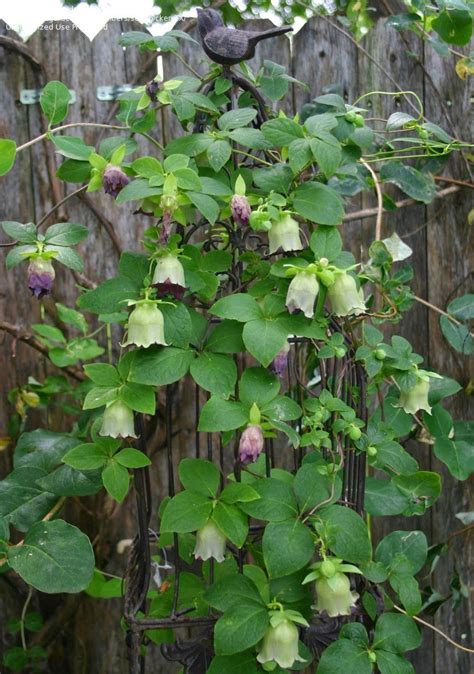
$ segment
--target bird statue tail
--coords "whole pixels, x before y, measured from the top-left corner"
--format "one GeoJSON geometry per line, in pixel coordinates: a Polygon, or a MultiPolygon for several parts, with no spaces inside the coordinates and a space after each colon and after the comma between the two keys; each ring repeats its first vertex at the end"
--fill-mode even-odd
{"type": "Polygon", "coordinates": [[[270,38],[276,36],[292,31],[294,29],[290,26],[280,26],[282,27],[277,27],[269,29],[268,30],[256,33],[255,36],[252,36],[251,41],[256,43],[264,39],[270,38]]]}

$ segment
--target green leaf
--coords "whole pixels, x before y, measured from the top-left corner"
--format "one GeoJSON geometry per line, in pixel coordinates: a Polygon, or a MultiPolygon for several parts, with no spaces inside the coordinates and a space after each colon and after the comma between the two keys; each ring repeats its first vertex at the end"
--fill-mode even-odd
{"type": "Polygon", "coordinates": [[[322,653],[317,670],[318,674],[347,674],[348,671],[352,674],[371,674],[373,670],[372,662],[371,662],[366,648],[345,638],[332,642],[322,653]]]}
{"type": "Polygon", "coordinates": [[[211,137],[204,134],[196,133],[173,139],[166,147],[165,151],[167,155],[176,154],[186,154],[187,156],[194,157],[203,152],[212,144],[213,140],[211,137]]]}
{"type": "Polygon", "coordinates": [[[37,237],[36,226],[34,223],[23,224],[12,221],[4,221],[0,224],[6,234],[13,239],[21,243],[34,243],[37,237]]]}
{"type": "Polygon", "coordinates": [[[341,489],[341,481],[339,477],[327,475],[322,475],[319,471],[319,466],[315,463],[304,463],[296,474],[293,487],[297,498],[299,509],[303,513],[325,502],[335,501],[340,497],[341,489]]]}
{"type": "Polygon", "coordinates": [[[209,432],[230,431],[238,428],[248,422],[248,409],[240,403],[226,400],[213,395],[205,404],[202,409],[199,420],[198,430],[202,432],[209,432]]]}
{"type": "Polygon", "coordinates": [[[118,399],[118,389],[114,386],[97,386],[89,390],[84,400],[83,407],[84,410],[95,409],[103,406],[108,403],[118,399]]]}
{"type": "Polygon", "coordinates": [[[263,406],[261,410],[263,415],[267,417],[272,421],[293,421],[299,419],[302,415],[302,409],[294,400],[286,396],[278,396],[270,402],[263,406]]]}
{"type": "Polygon", "coordinates": [[[205,194],[191,191],[186,193],[190,200],[203,216],[206,219],[212,224],[214,224],[218,218],[220,210],[219,205],[213,198],[205,194]]]}
{"type": "Polygon", "coordinates": [[[239,385],[239,390],[240,400],[244,403],[250,406],[255,403],[260,407],[262,407],[274,399],[278,394],[280,387],[280,382],[277,376],[262,367],[253,367],[245,369],[241,377],[239,385]]]}
{"type": "Polygon", "coordinates": [[[63,136],[53,135],[51,139],[61,155],[74,160],[83,161],[87,161],[91,153],[96,151],[94,147],[86,145],[82,138],[75,136],[63,136]]]}
{"type": "Polygon", "coordinates": [[[432,202],[435,196],[435,184],[433,179],[430,174],[422,173],[413,167],[403,164],[401,161],[393,160],[382,165],[380,176],[384,182],[390,182],[396,185],[406,194],[410,197],[416,200],[427,204],[432,202]]]}
{"type": "Polygon", "coordinates": [[[454,349],[464,355],[472,355],[474,352],[474,340],[467,326],[455,324],[446,316],[440,316],[440,327],[445,338],[454,349]]]}
{"type": "Polygon", "coordinates": [[[445,42],[461,46],[467,45],[470,41],[472,34],[472,15],[469,10],[457,9],[445,9],[431,23],[432,27],[445,42]]]}
{"type": "Polygon", "coordinates": [[[125,203],[129,201],[134,201],[154,196],[158,196],[162,193],[162,189],[159,187],[151,187],[147,179],[138,178],[128,183],[120,192],[116,198],[116,203],[125,203]]]}
{"type": "Polygon", "coordinates": [[[45,246],[45,252],[50,252],[54,251],[57,255],[53,258],[65,266],[79,272],[82,272],[84,267],[82,259],[76,251],[69,247],[52,245],[49,244],[45,246]]]}
{"type": "Polygon", "coordinates": [[[260,498],[252,501],[241,504],[242,510],[252,517],[256,519],[267,521],[283,521],[297,516],[298,513],[296,500],[292,489],[290,485],[280,480],[271,477],[254,481],[251,485],[260,498]]]}
{"type": "Polygon", "coordinates": [[[211,662],[206,674],[242,674],[243,671],[246,674],[258,674],[257,665],[255,654],[251,652],[245,653],[238,653],[231,656],[215,656],[211,662]]]}
{"type": "Polygon", "coordinates": [[[66,339],[62,331],[56,327],[45,324],[32,324],[32,328],[34,332],[42,337],[46,338],[48,344],[49,341],[64,344],[66,343],[66,339]]]}
{"type": "Polygon", "coordinates": [[[89,162],[67,159],[59,167],[56,173],[57,177],[64,181],[74,183],[83,183],[89,181],[92,168],[89,162]]]}
{"type": "Polygon", "coordinates": [[[315,255],[318,259],[323,258],[327,258],[329,262],[334,262],[338,257],[342,251],[342,240],[338,230],[332,227],[319,225],[316,230],[311,236],[310,242],[310,246],[315,255]]]}
{"type": "Polygon", "coordinates": [[[276,578],[289,575],[301,569],[307,565],[314,553],[314,543],[309,529],[298,520],[292,519],[280,522],[272,522],[267,525],[263,536],[262,547],[265,564],[270,578],[276,578]]]}
{"type": "Polygon", "coordinates": [[[409,615],[416,615],[420,610],[422,606],[422,599],[417,580],[411,575],[404,573],[392,573],[389,580],[392,587],[399,597],[402,604],[409,615]]]}
{"type": "Polygon", "coordinates": [[[384,480],[368,477],[366,481],[364,506],[369,514],[377,516],[386,516],[399,514],[403,513],[410,503],[409,497],[401,493],[394,483],[390,480],[384,480]]]}
{"type": "Polygon", "coordinates": [[[255,299],[250,295],[242,293],[238,293],[223,298],[217,301],[210,309],[210,313],[222,318],[245,322],[262,317],[261,311],[255,299]]]}
{"type": "Polygon", "coordinates": [[[296,122],[288,118],[280,117],[266,122],[262,125],[261,129],[266,139],[272,143],[275,147],[287,146],[296,139],[300,138],[304,138],[304,132],[302,127],[296,122]]]}
{"type": "Polygon", "coordinates": [[[377,652],[377,666],[381,674],[415,674],[415,671],[411,663],[401,656],[387,651],[381,650],[377,652]]]}
{"type": "Polygon", "coordinates": [[[343,506],[337,505],[332,505],[318,512],[317,516],[321,518],[325,524],[328,533],[327,540],[327,544],[334,554],[349,562],[356,563],[366,563],[371,559],[372,551],[366,523],[363,520],[355,511],[343,506]]]}
{"type": "Polygon", "coordinates": [[[223,490],[220,496],[220,500],[228,504],[232,504],[240,502],[243,503],[258,500],[260,497],[259,493],[251,486],[247,484],[235,482],[230,482],[223,490]]]}
{"type": "Polygon", "coordinates": [[[142,468],[151,465],[150,459],[140,450],[133,448],[124,448],[114,455],[114,460],[124,467],[133,469],[142,468]]]}
{"type": "Polygon", "coordinates": [[[119,391],[119,399],[123,401],[128,407],[137,412],[153,415],[155,412],[156,402],[154,389],[150,386],[145,385],[133,382],[129,382],[121,387],[119,391]]]}
{"type": "Polygon", "coordinates": [[[68,113],[68,106],[71,100],[71,95],[67,87],[59,81],[50,81],[43,89],[40,96],[40,104],[43,111],[52,126],[64,120],[68,113]]]}
{"type": "Polygon", "coordinates": [[[207,522],[212,511],[212,503],[210,499],[198,493],[189,491],[183,491],[176,495],[168,502],[162,515],[160,531],[163,533],[168,532],[186,533],[195,531],[203,527],[207,522]]]}
{"type": "Polygon", "coordinates": [[[311,151],[309,139],[305,138],[298,138],[290,143],[288,150],[288,159],[293,172],[296,174],[300,172],[308,163],[312,161],[313,156],[311,151]]]}
{"type": "Polygon", "coordinates": [[[86,443],[77,446],[68,451],[61,460],[66,464],[77,470],[93,470],[102,467],[107,461],[108,455],[104,447],[98,444],[92,443],[86,443]]]}
{"type": "Polygon", "coordinates": [[[242,333],[243,327],[241,322],[232,320],[222,320],[214,329],[211,333],[205,345],[207,351],[219,353],[238,353],[245,350],[245,346],[242,339],[242,333]]]}
{"type": "Polygon", "coordinates": [[[57,302],[56,307],[58,314],[59,320],[76,328],[83,332],[84,336],[88,329],[88,325],[82,313],[79,312],[62,304],[57,302]]]}
{"type": "Polygon", "coordinates": [[[441,478],[439,474],[427,471],[419,471],[411,475],[397,476],[392,479],[394,483],[402,493],[408,496],[412,505],[409,509],[404,512],[407,516],[413,514],[421,514],[435,502],[441,493],[441,478]]]}
{"type": "Polygon", "coordinates": [[[73,339],[63,348],[56,347],[49,350],[49,357],[52,362],[59,367],[65,367],[81,360],[89,360],[97,357],[103,354],[105,350],[103,347],[99,346],[96,340],[87,338],[73,339]]]}
{"type": "Polygon", "coordinates": [[[87,227],[83,225],[70,223],[66,222],[67,223],[60,223],[50,226],[45,233],[45,243],[58,246],[72,246],[84,240],[88,235],[89,231],[87,227]]]}
{"type": "Polygon", "coordinates": [[[280,194],[287,194],[290,188],[291,183],[293,179],[293,172],[290,166],[286,164],[275,164],[272,168],[253,169],[253,178],[255,185],[265,192],[275,191],[280,194]]]}
{"type": "Polygon", "coordinates": [[[267,608],[260,603],[252,602],[249,600],[245,600],[229,609],[217,622],[214,629],[214,642],[215,650],[217,655],[230,655],[244,651],[259,642],[262,638],[269,624],[269,617],[267,608]]]}
{"type": "Polygon", "coordinates": [[[377,446],[377,453],[372,464],[380,468],[387,468],[400,474],[410,474],[416,472],[418,468],[418,463],[401,445],[394,441],[390,441],[377,446]]]}
{"type": "Polygon", "coordinates": [[[108,463],[102,472],[102,478],[104,486],[108,493],[119,503],[123,501],[129,490],[130,477],[127,468],[120,464],[113,458],[108,463]]]}
{"type": "Polygon", "coordinates": [[[373,643],[373,648],[396,653],[401,653],[418,648],[420,646],[422,639],[420,632],[414,620],[408,616],[394,613],[384,613],[379,618],[376,624],[373,643]]]}
{"type": "Polygon", "coordinates": [[[15,162],[16,154],[16,142],[12,140],[2,138],[0,141],[0,176],[7,174],[12,168],[15,162]]]}
{"type": "Polygon", "coordinates": [[[84,366],[84,370],[87,376],[96,384],[100,386],[110,386],[115,387],[120,385],[121,381],[120,377],[115,367],[106,363],[92,363],[84,366]]]}
{"type": "Polygon", "coordinates": [[[192,377],[200,387],[214,394],[220,394],[227,396],[234,392],[237,376],[237,370],[235,362],[231,357],[226,355],[203,352],[192,362],[190,370],[192,377]]]}
{"type": "Polygon", "coordinates": [[[310,182],[301,184],[296,190],[293,201],[293,206],[297,213],[311,221],[323,225],[335,226],[341,223],[344,213],[343,203],[341,198],[334,190],[327,186],[320,183],[310,182]]]}
{"type": "Polygon", "coordinates": [[[214,498],[216,496],[219,485],[220,477],[219,471],[213,463],[205,459],[189,458],[184,458],[179,465],[179,478],[184,488],[190,491],[214,498]]]}
{"type": "Polygon", "coordinates": [[[76,593],[82,591],[90,582],[94,568],[94,554],[88,537],[75,527],[61,520],[55,520],[47,522],[39,522],[33,525],[26,535],[22,546],[15,546],[10,548],[8,554],[8,563],[23,579],[27,583],[42,592],[49,593],[76,593]]]}
{"type": "Polygon", "coordinates": [[[472,442],[458,441],[453,441],[446,437],[437,437],[433,448],[435,456],[447,466],[451,474],[458,480],[466,480],[474,471],[474,448],[472,442]]]}
{"type": "Polygon", "coordinates": [[[188,350],[172,347],[155,347],[153,346],[145,350],[141,350],[136,353],[132,363],[129,376],[129,380],[137,383],[158,386],[166,385],[182,379],[188,371],[191,363],[195,356],[194,350],[188,350]]]}
{"type": "Polygon", "coordinates": [[[214,608],[220,611],[224,612],[243,601],[265,605],[259,592],[253,580],[240,573],[216,582],[208,588],[205,594],[205,600],[214,608]]]}
{"type": "Polygon", "coordinates": [[[218,501],[212,513],[212,518],[224,535],[235,545],[240,549],[246,541],[249,529],[248,524],[248,520],[246,516],[237,506],[220,501],[218,501]]]}
{"type": "Polygon", "coordinates": [[[257,112],[254,108],[239,108],[225,113],[218,119],[218,125],[221,130],[226,131],[230,131],[237,128],[246,126],[255,119],[257,112]]]}
{"type": "Polygon", "coordinates": [[[448,313],[460,321],[466,321],[474,318],[474,294],[466,294],[455,299],[448,304],[447,309],[448,313]]]}
{"type": "Polygon", "coordinates": [[[408,561],[409,565],[405,567],[406,572],[413,575],[418,572],[422,568],[426,561],[428,549],[426,537],[424,533],[420,531],[394,531],[387,535],[383,539],[378,545],[375,552],[375,560],[382,563],[388,568],[395,559],[402,556],[408,561]]]}
{"type": "Polygon", "coordinates": [[[228,141],[224,140],[215,140],[207,149],[207,157],[210,165],[215,172],[219,172],[229,159],[232,153],[232,148],[228,141]]]}
{"type": "Polygon", "coordinates": [[[20,531],[27,531],[32,524],[43,517],[57,501],[56,496],[38,487],[37,481],[48,474],[48,470],[41,466],[24,465],[16,468],[4,479],[0,483],[0,517],[4,517],[6,521],[20,531]]]}
{"type": "Polygon", "coordinates": [[[243,332],[243,340],[247,349],[264,367],[268,367],[274,358],[286,343],[288,334],[285,321],[273,318],[260,318],[258,319],[249,321],[244,327],[243,332]]]}
{"type": "Polygon", "coordinates": [[[342,156],[341,146],[334,136],[327,132],[321,132],[317,138],[312,138],[310,142],[311,150],[321,170],[327,178],[332,176],[341,162],[342,156]]]}
{"type": "Polygon", "coordinates": [[[25,253],[33,253],[37,251],[36,246],[28,245],[23,246],[16,246],[9,251],[6,258],[6,268],[9,270],[13,268],[19,264],[25,261],[25,253]]]}

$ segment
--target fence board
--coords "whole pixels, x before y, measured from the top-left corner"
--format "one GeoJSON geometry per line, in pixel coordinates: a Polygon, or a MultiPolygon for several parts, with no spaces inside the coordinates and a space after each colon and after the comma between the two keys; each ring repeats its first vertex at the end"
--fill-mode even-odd
{"type": "MultiPolygon", "coordinates": [[[[416,91],[424,102],[428,119],[444,124],[444,114],[432,85],[436,85],[462,138],[469,140],[468,87],[454,76],[453,62],[441,60],[430,47],[424,50],[414,36],[405,41],[380,21],[361,44],[375,58],[375,64],[325,19],[313,18],[294,36],[292,50],[286,36],[261,43],[250,65],[255,73],[265,59],[283,64],[295,78],[309,83],[309,91],[293,85],[281,106],[292,115],[330,84],[339,83],[346,102],[353,102],[362,91],[394,89],[380,65],[404,88],[416,91]],[[408,50],[425,64],[433,80],[428,79],[408,50]]],[[[59,79],[76,91],[77,101],[70,109],[68,121],[110,121],[115,104],[96,100],[96,86],[136,82],[142,84],[156,75],[155,59],[132,48],[124,50],[116,42],[122,30],[147,30],[137,22],[111,21],[92,42],[68,22],[53,22],[59,30],[38,30],[25,44],[45,67],[45,75],[19,54],[0,48],[0,136],[15,137],[20,144],[45,130],[38,106],[23,106],[18,101],[21,88],[39,88],[49,79],[59,79]]],[[[467,219],[470,203],[464,192],[427,207],[418,205],[384,216],[384,237],[395,231],[414,249],[415,292],[444,307],[451,298],[446,294],[458,286],[457,295],[467,292],[471,264],[467,219]]],[[[63,612],[69,622],[52,649],[51,671],[126,674],[127,668],[123,636],[117,628],[121,609],[119,601],[105,602],[86,597],[79,599],[75,617],[67,603],[63,612]]],[[[120,247],[139,250],[142,232],[149,223],[144,217],[133,215],[130,205],[118,206],[106,195],[95,193],[88,196],[95,213],[85,201],[74,197],[47,222],[64,221],[86,223],[92,233],[81,249],[85,256],[85,275],[95,282],[115,274],[119,254],[104,223],[110,222],[120,247]]],[[[47,145],[39,143],[20,155],[14,170],[2,180],[1,220],[37,221],[71,188],[53,179],[60,160],[47,145]]],[[[134,532],[133,495],[120,507],[101,496],[84,501],[89,513],[102,507],[106,514],[99,526],[93,516],[71,504],[66,512],[96,540],[101,568],[120,575],[126,560],[115,552],[116,543],[134,532]]],[[[445,480],[442,500],[429,514],[414,522],[398,517],[376,526],[376,538],[396,528],[422,528],[432,540],[442,540],[459,525],[454,513],[470,509],[468,485],[456,485],[432,454],[430,446],[424,445],[416,449],[422,467],[440,469],[445,480]]],[[[418,304],[407,317],[402,330],[434,369],[439,369],[468,384],[467,361],[449,351],[440,334],[437,317],[418,304]]],[[[54,371],[36,351],[1,332],[0,369],[3,373],[4,400],[8,390],[25,382],[29,374],[41,379],[54,371]]],[[[22,267],[5,274],[0,296],[1,318],[26,327],[39,319],[38,305],[23,291],[27,275],[22,267]]],[[[413,658],[417,674],[469,673],[467,655],[446,648],[445,641],[426,632],[423,647],[413,658]]],[[[466,583],[472,555],[466,554],[466,539],[458,536],[452,540],[453,555],[437,567],[435,587],[446,594],[454,563],[466,583]]],[[[179,456],[187,456],[193,443],[194,414],[191,387],[178,388],[180,423],[185,429],[176,439],[179,456]]],[[[374,233],[374,217],[348,223],[343,228],[346,243],[356,256],[365,258],[374,233]]],[[[434,623],[455,638],[471,643],[468,608],[466,604],[452,618],[450,606],[440,612],[434,623]]],[[[166,471],[159,425],[148,441],[154,456],[153,494],[156,502],[163,491],[166,471]]],[[[373,96],[362,103],[370,106],[370,116],[385,117],[397,109],[409,111],[406,102],[373,96]]],[[[54,297],[72,306],[79,292],[70,272],[59,271],[54,297]]],[[[207,70],[207,59],[201,49],[191,42],[181,41],[181,54],[200,75],[207,70]]],[[[156,136],[162,143],[183,132],[178,121],[166,110],[160,118],[156,136]]],[[[16,591],[0,592],[0,610],[18,615],[25,597],[21,584],[16,591]]],[[[147,674],[171,674],[179,669],[163,661],[156,646],[151,646],[147,674]]],[[[164,78],[191,73],[173,54],[163,56],[164,78]]],[[[468,416],[467,397],[457,396],[449,407],[455,419],[468,416]]],[[[70,130],[70,135],[84,135],[87,143],[95,144],[104,134],[98,130],[70,130]]],[[[53,621],[58,609],[58,601],[41,599],[41,608],[53,621]]],[[[64,423],[52,409],[33,417],[40,424],[54,415],[58,428],[64,423]]],[[[373,195],[363,195],[350,206],[355,209],[374,205],[373,195]]],[[[0,453],[0,470],[6,473],[12,460],[9,452],[0,453]]],[[[245,23],[246,29],[263,30],[272,24],[259,20],[245,23]]],[[[140,139],[140,151],[155,156],[157,147],[140,139]]],[[[5,429],[10,409],[6,405],[0,412],[1,429],[5,429]]],[[[458,161],[454,166],[455,175],[465,176],[465,168],[458,161]]],[[[0,34],[14,36],[0,21],[0,34]]],[[[189,33],[196,38],[196,28],[189,33]]],[[[46,305],[53,312],[53,302],[46,305]]]]}

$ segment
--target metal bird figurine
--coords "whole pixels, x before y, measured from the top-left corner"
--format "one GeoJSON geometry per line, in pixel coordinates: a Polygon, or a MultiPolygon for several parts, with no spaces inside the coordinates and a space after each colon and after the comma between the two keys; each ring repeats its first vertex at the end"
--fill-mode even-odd
{"type": "Polygon", "coordinates": [[[203,49],[210,59],[220,64],[228,66],[250,59],[255,55],[256,45],[262,40],[283,34],[292,30],[289,25],[258,32],[227,28],[224,24],[220,14],[214,9],[197,9],[198,18],[197,22],[203,49]]]}

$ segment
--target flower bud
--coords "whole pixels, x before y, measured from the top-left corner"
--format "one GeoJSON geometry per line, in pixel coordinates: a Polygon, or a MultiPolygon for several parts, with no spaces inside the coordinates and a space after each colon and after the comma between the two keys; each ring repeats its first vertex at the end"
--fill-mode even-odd
{"type": "Polygon", "coordinates": [[[329,617],[335,617],[341,615],[350,615],[351,610],[359,596],[357,592],[351,592],[349,579],[343,572],[337,572],[330,578],[319,577],[315,582],[316,596],[316,603],[314,607],[317,611],[322,612],[326,611],[329,617]]]}
{"type": "Polygon", "coordinates": [[[246,464],[255,462],[263,450],[264,446],[264,441],[263,432],[261,426],[257,424],[250,424],[242,433],[239,444],[239,458],[242,463],[246,464]]]}
{"type": "Polygon", "coordinates": [[[115,198],[124,187],[130,182],[129,178],[119,166],[108,165],[103,174],[103,184],[105,193],[110,195],[115,198]]]}
{"type": "Polygon", "coordinates": [[[368,456],[373,457],[374,457],[377,455],[378,451],[376,447],[372,445],[371,445],[367,448],[367,452],[368,456]]]}
{"type": "Polygon", "coordinates": [[[381,348],[377,348],[374,352],[374,355],[377,360],[383,360],[386,358],[386,354],[385,350],[381,348]]]}
{"type": "Polygon", "coordinates": [[[145,86],[145,91],[148,96],[152,102],[157,102],[157,94],[160,88],[160,86],[159,82],[155,80],[150,80],[145,86]]]}
{"type": "Polygon", "coordinates": [[[287,341],[285,344],[275,357],[272,362],[272,369],[275,374],[280,378],[284,377],[287,371],[288,363],[288,358],[290,349],[290,345],[287,341]]]}
{"type": "Polygon", "coordinates": [[[304,659],[299,656],[298,651],[299,632],[297,626],[291,621],[287,619],[283,619],[274,628],[271,624],[265,632],[261,646],[257,657],[257,661],[262,664],[273,661],[275,662],[283,669],[291,668],[296,661],[304,663],[304,659]]]}
{"type": "Polygon", "coordinates": [[[350,425],[348,433],[351,440],[356,441],[360,439],[362,434],[361,429],[354,425],[350,425]]]}
{"type": "Polygon", "coordinates": [[[181,300],[184,294],[185,288],[185,278],[183,266],[175,255],[164,255],[158,259],[155,269],[152,282],[152,286],[156,288],[160,297],[168,294],[174,296],[177,300],[181,300]]]}
{"type": "Polygon", "coordinates": [[[33,296],[39,299],[46,295],[50,294],[55,276],[55,272],[52,263],[49,259],[38,257],[31,260],[28,269],[28,286],[33,296]]]}
{"type": "Polygon", "coordinates": [[[333,313],[338,316],[358,315],[366,312],[366,308],[363,295],[362,290],[358,290],[354,277],[345,272],[336,276],[334,283],[328,289],[328,296],[331,302],[333,313]]]}
{"type": "Polygon", "coordinates": [[[290,251],[301,250],[302,246],[298,222],[287,213],[282,215],[278,221],[274,222],[268,234],[269,240],[269,253],[272,254],[281,248],[285,252],[290,251]]]}
{"type": "Polygon", "coordinates": [[[409,414],[414,414],[419,410],[424,410],[431,415],[431,407],[428,401],[428,397],[430,385],[428,381],[419,377],[418,376],[417,383],[407,392],[401,391],[400,396],[399,407],[401,407],[409,414]]]}
{"type": "Polygon", "coordinates": [[[308,274],[301,272],[294,276],[289,286],[286,298],[286,305],[290,313],[300,309],[304,314],[307,318],[312,318],[314,314],[314,303],[319,291],[319,285],[316,277],[312,274],[308,274]]]}
{"type": "Polygon", "coordinates": [[[40,398],[38,394],[34,392],[30,391],[22,391],[21,396],[23,400],[28,406],[33,408],[37,407],[40,403],[40,398]]]}
{"type": "Polygon", "coordinates": [[[248,226],[251,213],[252,213],[250,205],[246,196],[242,195],[234,194],[232,198],[230,203],[231,207],[232,217],[236,225],[241,226],[248,226]]]}
{"type": "Polygon", "coordinates": [[[318,273],[318,277],[321,282],[327,287],[331,286],[334,282],[335,280],[335,276],[334,272],[328,269],[324,269],[318,273]]]}
{"type": "Polygon", "coordinates": [[[131,437],[136,438],[134,426],[134,415],[132,409],[121,401],[117,400],[107,406],[104,412],[102,425],[98,435],[114,437],[115,438],[120,437],[124,438],[131,437]]]}
{"type": "Polygon", "coordinates": [[[217,526],[212,520],[209,520],[201,529],[197,531],[194,553],[195,558],[204,561],[212,558],[219,562],[224,561],[226,544],[226,538],[217,526]]]}
{"type": "Polygon", "coordinates": [[[164,334],[164,324],[162,312],[158,308],[155,302],[146,300],[139,302],[129,316],[128,325],[128,332],[127,339],[123,346],[127,346],[134,344],[137,346],[146,348],[153,344],[166,345],[164,334]]]}

